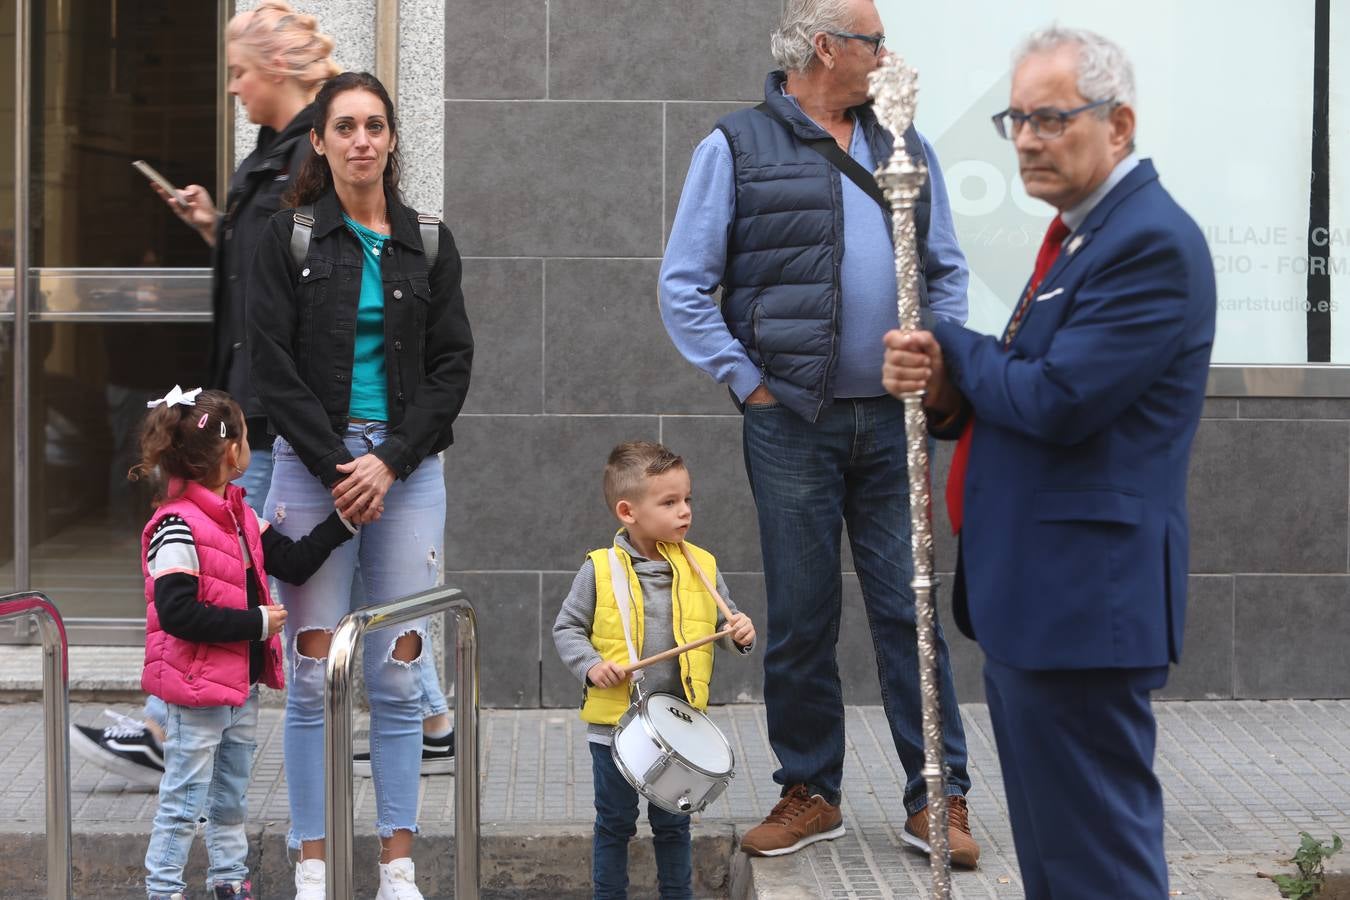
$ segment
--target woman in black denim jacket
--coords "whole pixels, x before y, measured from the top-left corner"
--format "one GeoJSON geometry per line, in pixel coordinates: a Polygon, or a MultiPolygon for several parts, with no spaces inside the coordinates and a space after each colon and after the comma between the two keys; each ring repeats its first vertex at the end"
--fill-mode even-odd
{"type": "MultiPolygon", "coordinates": [[[[468,390],[473,344],[460,285],[461,262],[449,231],[440,223],[434,264],[428,267],[416,212],[402,203],[398,189],[397,127],[391,100],[379,81],[367,73],[344,73],[327,82],[315,100],[314,156],[297,178],[289,198],[314,218],[307,251],[298,264],[291,247],[297,210],[278,212],[259,242],[246,300],[253,384],[275,433],[275,469],[264,517],[286,535],[306,533],[335,507],[361,530],[302,587],[279,586],[288,613],[287,644],[291,660],[284,749],[292,815],[290,843],[302,852],[296,875],[297,897],[323,896],[323,771],[323,666],[334,627],[351,610],[350,587],[358,563],[366,586],[366,606],[432,588],[440,578],[445,517],[445,481],[435,455],[452,443],[452,425],[468,390]]],[[[420,680],[425,623],[417,620],[400,630],[386,629],[368,635],[363,656],[371,710],[371,761],[381,842],[380,898],[417,898],[411,859],[421,754],[420,680]]]]}
{"type": "MultiPolygon", "coordinates": [[[[336,466],[353,461],[341,440],[349,419],[355,325],[363,262],[360,240],[344,223],[344,206],[325,157],[317,156],[303,172],[291,197],[299,205],[313,204],[315,221],[308,255],[300,267],[293,262],[290,249],[294,210],[283,210],[272,219],[257,248],[248,294],[248,317],[253,379],[273,431],[286,437],[312,473],[329,488],[343,479],[336,466]],[[321,173],[326,181],[320,193],[305,178],[321,173]]],[[[434,267],[427,269],[415,210],[402,204],[397,187],[397,149],[392,150],[384,170],[381,206],[390,233],[382,259],[387,364],[388,436],[372,452],[399,478],[407,478],[425,458],[452,444],[452,424],[465,400],[474,345],[460,285],[462,265],[452,237],[444,224],[439,225],[439,247],[434,267]]],[[[347,72],[329,81],[317,102],[316,127],[327,111],[324,94],[359,74],[347,72]]],[[[379,500],[373,493],[360,499],[379,500]]]]}

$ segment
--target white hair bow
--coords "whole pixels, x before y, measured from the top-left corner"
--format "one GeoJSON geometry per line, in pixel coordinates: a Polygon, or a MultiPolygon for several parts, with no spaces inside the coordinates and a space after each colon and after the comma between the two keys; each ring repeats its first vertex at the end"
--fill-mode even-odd
{"type": "Polygon", "coordinates": [[[185,392],[176,383],[172,390],[162,398],[147,402],[147,408],[154,408],[162,404],[170,406],[178,405],[191,406],[195,405],[196,396],[204,390],[200,388],[185,392]]]}

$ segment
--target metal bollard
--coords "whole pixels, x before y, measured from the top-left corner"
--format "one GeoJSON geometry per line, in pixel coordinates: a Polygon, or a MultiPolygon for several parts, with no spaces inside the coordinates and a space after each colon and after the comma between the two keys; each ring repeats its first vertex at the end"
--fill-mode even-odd
{"type": "Polygon", "coordinates": [[[70,792],[68,680],[68,646],[63,620],[49,599],[41,593],[27,591],[0,597],[0,622],[32,616],[36,621],[43,643],[43,713],[45,740],[45,809],[47,840],[47,900],[69,900],[72,891],[71,820],[70,792]]]}
{"type": "Polygon", "coordinates": [[[460,589],[443,587],[346,615],[333,632],[326,669],[325,712],[325,820],[327,867],[327,897],[331,900],[352,900],[353,814],[353,735],[351,686],[353,661],[357,646],[367,632],[393,626],[442,611],[450,612],[454,620],[456,681],[455,895],[458,900],[476,900],[479,896],[479,814],[480,810],[476,614],[460,589]]]}

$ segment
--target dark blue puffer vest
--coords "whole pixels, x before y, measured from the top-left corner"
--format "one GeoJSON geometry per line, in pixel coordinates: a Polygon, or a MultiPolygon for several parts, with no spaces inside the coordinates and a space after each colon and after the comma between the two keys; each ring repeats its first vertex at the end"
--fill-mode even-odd
{"type": "MultiPolygon", "coordinates": [[[[771,109],[794,126],[791,134],[780,121],[755,109],[742,109],[721,118],[717,124],[730,145],[735,173],[735,212],[728,239],[722,311],[730,330],[761,369],[766,386],[781,403],[813,423],[831,399],[836,366],[840,312],[840,272],[845,248],[841,172],[801,141],[831,137],[782,93],[786,75],[776,70],[766,80],[765,99],[771,109]]],[[[894,147],[891,136],[866,104],[851,111],[861,125],[876,164],[888,161],[894,147]]],[[[915,211],[921,274],[925,270],[932,187],[925,181],[915,211]]],[[[910,156],[923,159],[923,147],[912,126],[903,137],[910,156]]],[[[920,277],[921,306],[927,307],[926,281],[920,277]]]]}

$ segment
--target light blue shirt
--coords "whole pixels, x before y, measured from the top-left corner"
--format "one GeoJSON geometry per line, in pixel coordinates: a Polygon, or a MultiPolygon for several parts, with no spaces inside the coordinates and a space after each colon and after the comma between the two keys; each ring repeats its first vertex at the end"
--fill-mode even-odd
{"type": "MultiPolygon", "coordinates": [[[[724,134],[716,129],[695,148],[666,249],[659,282],[662,318],[677,348],[687,360],[729,388],[742,401],[761,384],[761,372],[727,326],[713,295],[725,272],[728,233],[735,216],[735,176],[732,155],[724,134]]],[[[841,176],[845,251],[840,273],[841,305],[838,366],[832,387],[835,398],[880,396],[884,333],[897,326],[897,290],[889,222],[878,204],[848,178],[841,176]]],[[[963,325],[968,312],[966,262],[957,242],[948,197],[934,148],[921,137],[930,176],[932,199],[928,244],[930,270],[947,269],[945,276],[928,281],[930,307],[936,315],[963,325]]],[[[861,126],[855,123],[848,153],[870,172],[876,168],[861,126]]]]}
{"type": "Polygon", "coordinates": [[[1071,234],[1078,229],[1097,205],[1139,164],[1141,158],[1135,153],[1130,153],[1116,165],[1106,179],[1087,197],[1073,208],[1061,212],[1061,217],[1071,234]]]}

